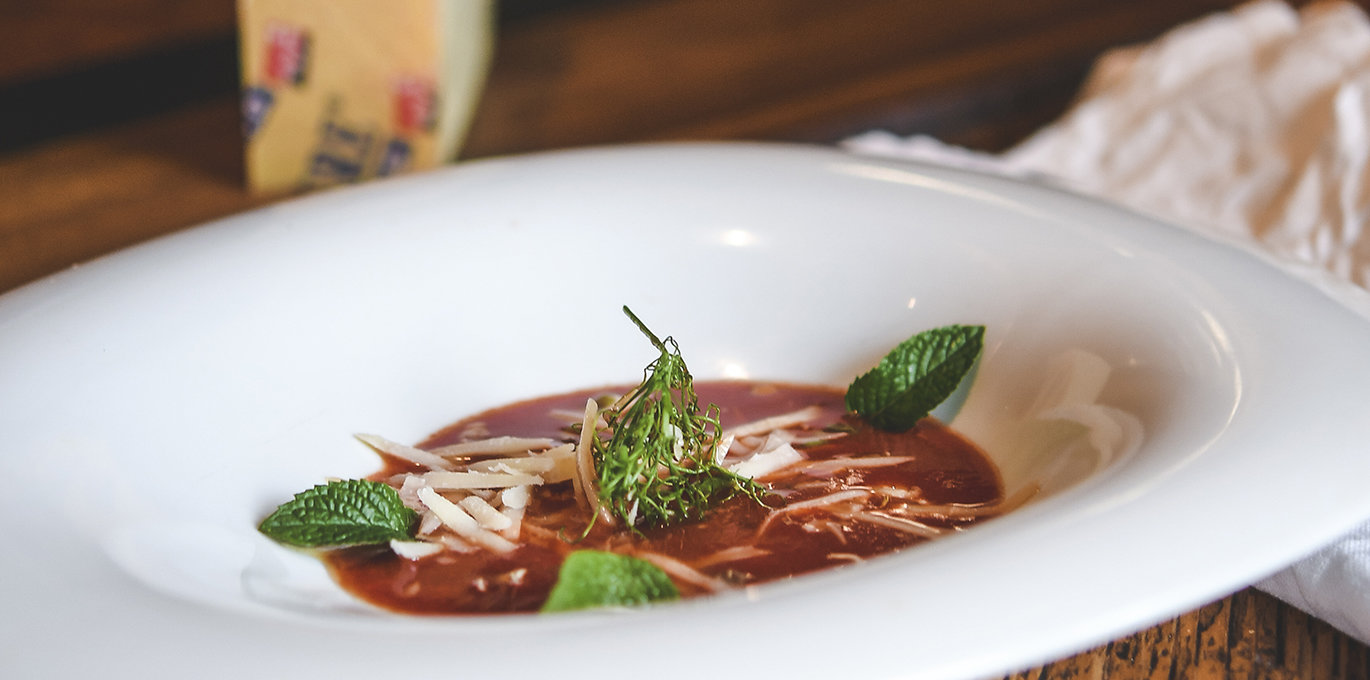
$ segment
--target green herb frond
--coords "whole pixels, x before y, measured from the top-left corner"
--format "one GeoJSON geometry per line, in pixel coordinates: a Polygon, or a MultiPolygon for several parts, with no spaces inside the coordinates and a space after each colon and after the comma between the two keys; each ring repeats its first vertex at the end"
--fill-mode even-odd
{"type": "Polygon", "coordinates": [[[700,409],[692,378],[673,337],[659,339],[625,306],[624,311],[661,354],[645,368],[643,381],[605,412],[606,436],[596,437],[593,452],[598,473],[600,503],[628,527],[659,526],[700,519],[713,506],[741,492],[759,501],[763,489],[754,481],[738,476],[716,464],[715,454],[721,433],[718,407],[712,404],[700,409]]]}

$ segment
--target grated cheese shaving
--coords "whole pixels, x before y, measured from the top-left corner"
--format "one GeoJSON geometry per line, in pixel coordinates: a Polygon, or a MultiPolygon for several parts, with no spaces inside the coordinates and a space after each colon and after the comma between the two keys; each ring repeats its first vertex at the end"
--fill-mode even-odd
{"type": "Polygon", "coordinates": [[[417,535],[427,535],[432,533],[442,526],[441,520],[430,510],[420,502],[422,510],[421,517],[417,531],[417,535]]]}
{"type": "Polygon", "coordinates": [[[465,469],[469,471],[482,472],[492,472],[501,471],[511,473],[535,474],[541,476],[547,485],[571,479],[575,472],[576,458],[576,444],[567,443],[552,448],[540,453],[531,453],[524,457],[498,458],[468,464],[465,469]]]}
{"type": "Polygon", "coordinates": [[[476,546],[450,533],[445,533],[434,538],[439,542],[450,551],[461,553],[473,553],[479,550],[476,546]]]}
{"type": "Polygon", "coordinates": [[[436,448],[431,451],[432,454],[445,458],[472,456],[518,454],[528,454],[535,450],[543,450],[555,447],[560,443],[556,439],[502,436],[460,443],[436,448]]]}
{"type": "Polygon", "coordinates": [[[481,527],[477,520],[456,504],[441,496],[432,488],[426,487],[418,492],[419,498],[444,524],[461,538],[496,552],[511,552],[517,545],[501,536],[481,527]]]}
{"type": "Polygon", "coordinates": [[[850,501],[863,500],[869,496],[871,492],[864,489],[849,489],[824,496],[804,501],[800,501],[772,511],[763,521],[755,535],[758,537],[762,536],[774,520],[784,515],[808,509],[821,508],[839,503],[850,501]]]}
{"type": "Polygon", "coordinates": [[[633,556],[651,563],[670,575],[683,581],[713,592],[728,588],[727,583],[719,579],[710,577],[682,562],[666,555],[648,552],[640,552],[633,556]]]}
{"type": "Polygon", "coordinates": [[[516,541],[520,538],[522,525],[522,521],[526,511],[526,507],[506,507],[500,508],[500,512],[509,520],[509,526],[499,531],[500,535],[512,541],[516,541]]]}
{"type": "Polygon", "coordinates": [[[1037,494],[1040,488],[1033,485],[1022,489],[996,503],[980,505],[961,505],[957,504],[935,505],[906,504],[894,511],[903,516],[916,517],[943,517],[953,519],[965,519],[1004,514],[1016,509],[1037,494]]]}
{"type": "Polygon", "coordinates": [[[776,447],[769,450],[764,449],[748,458],[727,467],[730,471],[739,476],[752,479],[760,478],[803,460],[804,456],[787,443],[782,443],[776,447]]]}
{"type": "Polygon", "coordinates": [[[447,471],[428,472],[421,476],[426,486],[439,490],[480,489],[494,489],[518,486],[542,484],[544,480],[537,475],[517,474],[447,471]]]}
{"type": "Polygon", "coordinates": [[[895,517],[873,512],[857,512],[844,515],[844,516],[873,524],[884,526],[927,538],[933,538],[943,535],[947,531],[911,520],[895,517]]]}
{"type": "Polygon", "coordinates": [[[515,486],[503,490],[500,495],[501,503],[505,508],[522,508],[526,507],[530,499],[530,490],[528,486],[515,486]]]}
{"type": "Polygon", "coordinates": [[[359,440],[379,452],[394,456],[425,467],[438,470],[446,470],[451,469],[452,465],[449,461],[428,451],[394,442],[378,435],[361,433],[354,436],[359,440]]]}
{"type": "MultiPolygon", "coordinates": [[[[405,474],[400,476],[397,492],[405,506],[418,511],[422,511],[426,509],[417,498],[417,491],[425,485],[422,478],[416,475],[405,474]]],[[[392,478],[391,483],[395,484],[396,480],[392,478]]]]}
{"type": "Polygon", "coordinates": [[[723,436],[726,437],[730,435],[739,438],[787,428],[803,424],[820,416],[823,410],[817,406],[811,406],[799,410],[766,418],[736,426],[724,431],[723,436]]]}
{"type": "Polygon", "coordinates": [[[598,404],[592,399],[588,399],[583,416],[581,436],[576,448],[577,474],[573,479],[577,500],[594,513],[600,506],[597,490],[597,475],[592,454],[592,444],[596,431],[595,424],[598,419],[598,404]]]}
{"type": "Polygon", "coordinates": [[[913,456],[867,456],[865,457],[842,457],[810,462],[800,466],[799,471],[809,476],[826,476],[842,470],[859,468],[883,467],[906,463],[914,460],[913,456]]]}
{"type": "Polygon", "coordinates": [[[456,503],[474,518],[482,528],[494,531],[500,531],[509,527],[511,520],[485,500],[477,496],[467,496],[456,503]]]}
{"type": "Polygon", "coordinates": [[[735,546],[723,549],[694,561],[692,566],[697,569],[701,569],[719,564],[738,561],[771,554],[770,550],[760,548],[750,545],[744,546],[735,546]]]}
{"type": "Polygon", "coordinates": [[[728,454],[735,440],[734,435],[726,435],[721,438],[716,446],[715,450],[714,461],[716,465],[721,465],[728,454]]]}
{"type": "Polygon", "coordinates": [[[780,509],[773,511],[773,513],[785,513],[826,506],[846,501],[862,499],[870,495],[870,491],[863,489],[849,489],[824,496],[794,503],[780,509]]]}
{"type": "Polygon", "coordinates": [[[444,548],[441,544],[424,541],[404,541],[392,539],[389,543],[390,547],[395,554],[408,560],[415,561],[442,552],[444,548]]]}

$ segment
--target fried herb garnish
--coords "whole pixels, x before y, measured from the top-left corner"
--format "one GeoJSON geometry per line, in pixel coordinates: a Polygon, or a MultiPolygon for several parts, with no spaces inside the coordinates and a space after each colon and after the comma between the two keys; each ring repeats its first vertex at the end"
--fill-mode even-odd
{"type": "Polygon", "coordinates": [[[626,306],[622,310],[661,353],[647,368],[642,382],[603,412],[608,427],[594,440],[593,453],[598,479],[600,504],[625,525],[633,528],[663,526],[702,518],[710,508],[740,493],[759,499],[763,488],[754,481],[734,474],[718,465],[716,453],[721,432],[718,407],[712,403],[701,409],[693,385],[693,379],[673,338],[660,339],[626,306]]]}

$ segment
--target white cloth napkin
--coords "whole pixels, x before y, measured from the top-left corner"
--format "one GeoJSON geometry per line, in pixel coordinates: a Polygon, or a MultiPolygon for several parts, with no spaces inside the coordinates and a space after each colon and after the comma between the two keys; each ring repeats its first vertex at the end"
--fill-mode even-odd
{"type": "MultiPolygon", "coordinates": [[[[903,138],[876,130],[845,141],[844,146],[859,153],[926,159],[1059,183],[1195,229],[1252,237],[1272,251],[1324,269],[1361,286],[1370,287],[1370,117],[1370,22],[1358,7],[1340,2],[1315,4],[1298,11],[1277,0],[1260,0],[1177,28],[1152,43],[1109,52],[1098,61],[1077,102],[1067,114],[1003,155],[980,154],[923,137],[903,138]]],[[[1339,541],[1255,585],[1370,644],[1370,525],[1369,521],[1339,541]]]]}

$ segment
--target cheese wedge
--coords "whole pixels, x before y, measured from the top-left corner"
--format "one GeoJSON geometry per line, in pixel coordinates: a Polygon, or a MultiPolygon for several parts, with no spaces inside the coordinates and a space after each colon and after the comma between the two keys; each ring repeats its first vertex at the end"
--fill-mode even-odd
{"type": "Polygon", "coordinates": [[[493,32],[493,0],[399,0],[393,3],[370,0],[239,0],[240,58],[247,183],[256,194],[300,191],[429,168],[452,160],[458,152],[487,71],[493,32]]]}

